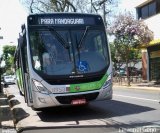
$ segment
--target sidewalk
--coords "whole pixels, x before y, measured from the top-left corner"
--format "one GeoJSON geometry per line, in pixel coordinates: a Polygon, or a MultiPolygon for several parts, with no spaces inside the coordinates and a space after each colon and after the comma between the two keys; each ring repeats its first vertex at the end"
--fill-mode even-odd
{"type": "Polygon", "coordinates": [[[8,101],[6,94],[5,94],[1,92],[0,95],[0,132],[3,133],[16,133],[16,130],[14,129],[13,116],[10,109],[8,101]]]}
{"type": "Polygon", "coordinates": [[[113,88],[117,89],[120,88],[136,89],[148,90],[155,91],[159,91],[160,93],[160,84],[148,83],[149,82],[145,83],[131,83],[131,86],[127,86],[127,83],[122,82],[124,83],[117,83],[113,82],[113,88]]]}

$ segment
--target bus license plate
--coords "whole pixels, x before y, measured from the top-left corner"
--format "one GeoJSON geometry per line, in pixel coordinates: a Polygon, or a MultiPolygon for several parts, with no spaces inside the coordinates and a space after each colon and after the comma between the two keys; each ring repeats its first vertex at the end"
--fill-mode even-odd
{"type": "Polygon", "coordinates": [[[71,104],[73,105],[86,104],[86,99],[75,99],[77,100],[72,100],[71,104]]]}

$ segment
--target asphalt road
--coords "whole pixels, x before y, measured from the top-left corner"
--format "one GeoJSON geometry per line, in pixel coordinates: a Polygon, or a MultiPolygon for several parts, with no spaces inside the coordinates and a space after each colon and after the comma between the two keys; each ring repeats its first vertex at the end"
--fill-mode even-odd
{"type": "Polygon", "coordinates": [[[14,121],[16,125],[16,128],[25,133],[53,133],[51,132],[58,133],[90,133],[88,132],[96,133],[100,133],[135,132],[160,132],[160,103],[159,105],[160,97],[160,92],[156,91],[125,89],[121,88],[115,89],[114,88],[113,99],[108,101],[99,101],[93,102],[86,106],[70,107],[63,107],[49,108],[45,110],[41,111],[34,111],[30,108],[24,103],[24,99],[19,94],[16,86],[14,85],[7,88],[7,91],[10,95],[10,101],[13,103],[12,110],[15,117],[14,121]]]}

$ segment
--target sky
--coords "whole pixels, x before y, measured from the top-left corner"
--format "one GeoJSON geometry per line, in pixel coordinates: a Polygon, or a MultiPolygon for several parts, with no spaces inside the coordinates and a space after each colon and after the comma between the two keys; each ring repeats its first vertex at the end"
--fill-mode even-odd
{"type": "MultiPolygon", "coordinates": [[[[0,39],[0,56],[2,53],[2,49],[3,45],[9,44],[14,45],[12,44],[17,45],[17,39],[19,35],[19,33],[21,29],[21,25],[25,22],[27,14],[28,14],[26,9],[20,2],[20,0],[0,0],[0,32],[0,36],[3,36],[3,39],[0,39]]],[[[119,6],[119,7],[122,11],[126,10],[127,11],[129,10],[134,12],[135,11],[134,7],[135,3],[139,0],[118,0],[122,2],[121,3],[119,6]]]]}
{"type": "Polygon", "coordinates": [[[2,53],[2,49],[3,45],[10,44],[18,45],[17,44],[17,40],[21,27],[21,23],[22,25],[25,21],[26,15],[27,17],[27,12],[25,8],[20,4],[19,0],[0,0],[0,32],[0,36],[3,36],[3,39],[0,39],[0,56],[2,53]]]}
{"type": "Polygon", "coordinates": [[[120,2],[119,7],[122,11],[126,11],[124,10],[129,11],[130,11],[134,13],[135,12],[135,8],[134,8],[137,2],[141,1],[139,0],[119,0],[120,2]]]}

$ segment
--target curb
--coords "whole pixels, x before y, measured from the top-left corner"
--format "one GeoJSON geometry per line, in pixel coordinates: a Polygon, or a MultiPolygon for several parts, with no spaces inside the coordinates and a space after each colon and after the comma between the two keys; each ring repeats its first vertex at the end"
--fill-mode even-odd
{"type": "Polygon", "coordinates": [[[133,85],[129,86],[125,85],[113,85],[113,88],[118,89],[124,88],[125,89],[134,89],[141,90],[154,91],[159,91],[160,93],[160,87],[155,87],[141,86],[137,86],[133,85]]]}
{"type": "Polygon", "coordinates": [[[10,102],[8,98],[8,92],[7,94],[6,89],[3,89],[3,93],[6,95],[6,99],[8,103],[9,104],[4,106],[9,108],[10,112],[9,112],[11,116],[9,117],[12,117],[8,120],[4,121],[1,122],[2,128],[2,132],[6,133],[10,133],[10,132],[14,133],[18,133],[17,132],[15,128],[15,125],[13,120],[14,118],[14,114],[13,116],[12,110],[10,106],[10,102]]]}
{"type": "Polygon", "coordinates": [[[6,90],[8,89],[5,89],[4,92],[6,94],[8,102],[12,115],[13,121],[12,119],[13,127],[15,127],[15,118],[13,112],[13,107],[12,109],[13,106],[11,102],[11,99],[14,98],[14,95],[8,94],[10,93],[6,90]]]}
{"type": "MultiPolygon", "coordinates": [[[[12,90],[10,93],[10,88],[6,88],[5,91],[5,93],[7,97],[8,101],[12,116],[12,120],[13,126],[14,127],[16,132],[14,133],[18,133],[22,131],[23,129],[28,128],[33,128],[34,123],[31,123],[32,119],[25,119],[28,117],[32,117],[36,114],[30,114],[27,112],[31,112],[27,109],[33,110],[31,108],[26,106],[26,108],[23,108],[23,104],[25,104],[23,100],[20,99],[23,98],[23,97],[19,95],[18,98],[16,94],[12,93],[12,90]]],[[[10,132],[5,132],[8,133],[10,132]]],[[[36,121],[38,121],[37,119],[36,121]]]]}
{"type": "Polygon", "coordinates": [[[13,126],[16,130],[18,133],[21,128],[21,121],[23,122],[22,120],[30,116],[27,112],[26,113],[24,109],[23,111],[22,103],[18,100],[20,99],[17,99],[15,95],[11,93],[6,89],[5,88],[5,92],[7,96],[8,101],[11,111],[13,120],[12,121],[14,126],[13,126]]]}

